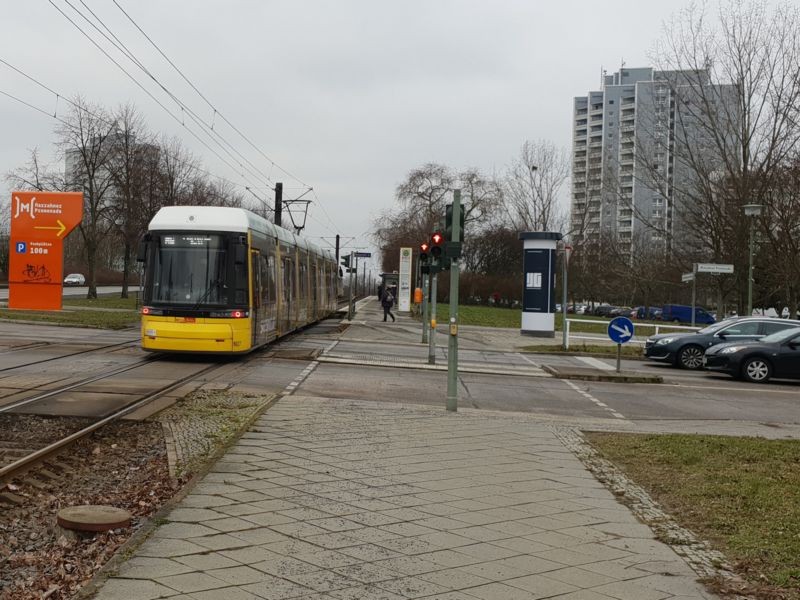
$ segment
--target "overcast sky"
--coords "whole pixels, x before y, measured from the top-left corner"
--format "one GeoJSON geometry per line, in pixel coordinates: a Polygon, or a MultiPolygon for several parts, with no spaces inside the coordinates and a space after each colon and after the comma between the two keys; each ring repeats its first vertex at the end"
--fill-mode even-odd
{"type": "MultiPolygon", "coordinates": [[[[455,168],[476,167],[488,173],[503,171],[526,139],[547,139],[569,149],[572,97],[598,87],[601,69],[616,70],[624,58],[627,67],[648,66],[648,55],[661,34],[664,21],[683,5],[664,1],[420,0],[389,2],[374,0],[136,0],[116,0],[219,111],[279,165],[315,189],[321,205],[313,204],[305,235],[309,237],[358,236],[355,246],[366,246],[374,219],[393,204],[395,187],[410,169],[432,160],[455,168]]],[[[211,154],[92,45],[48,0],[4,1],[0,56],[63,95],[79,94],[109,107],[132,100],[145,116],[152,130],[180,136],[212,172],[246,186],[267,185],[250,174],[247,181],[211,154]]],[[[166,87],[210,122],[214,112],[181,79],[110,0],[68,0],[83,11],[89,6],[166,87]]],[[[52,159],[55,120],[0,95],[0,172],[25,164],[29,148],[38,147],[52,159]]],[[[0,90],[18,96],[52,114],[57,98],[0,64],[0,90]]],[[[216,117],[215,129],[276,181],[283,181],[289,198],[302,185],[274,167],[216,117]]],[[[145,86],[176,113],[175,105],[151,81],[145,86]]],[[[113,56],[143,83],[148,80],[115,50],[113,56]]],[[[64,0],[52,1],[76,20],[80,19],[64,0]]],[[[100,36],[83,22],[82,26],[107,47],[100,36]]],[[[4,199],[8,188],[0,183],[4,199]]]]}

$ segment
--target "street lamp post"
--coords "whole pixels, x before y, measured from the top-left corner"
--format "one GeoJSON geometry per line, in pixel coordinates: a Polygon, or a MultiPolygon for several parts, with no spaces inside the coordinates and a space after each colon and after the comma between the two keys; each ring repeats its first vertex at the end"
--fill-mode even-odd
{"type": "Polygon", "coordinates": [[[748,281],[748,294],[747,311],[746,316],[752,316],[753,302],[752,298],[753,282],[753,267],[755,220],[761,215],[762,205],[758,204],[747,204],[743,206],[745,216],[749,218],[750,222],[749,241],[749,258],[748,281]]]}
{"type": "Polygon", "coordinates": [[[568,264],[572,246],[562,240],[558,245],[558,249],[562,255],[562,343],[564,350],[568,350],[568,321],[567,323],[568,313],[567,307],[568,301],[568,264]]]}

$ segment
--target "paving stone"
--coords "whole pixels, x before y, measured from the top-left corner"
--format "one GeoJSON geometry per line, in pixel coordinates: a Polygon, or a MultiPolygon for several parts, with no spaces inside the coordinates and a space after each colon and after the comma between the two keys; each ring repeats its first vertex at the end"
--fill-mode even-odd
{"type": "Polygon", "coordinates": [[[173,589],[152,581],[133,579],[122,579],[116,578],[110,580],[105,583],[102,589],[102,598],[105,600],[153,600],[157,598],[165,598],[173,594],[173,589]]]}
{"type": "Polygon", "coordinates": [[[385,581],[376,584],[376,586],[397,594],[405,598],[416,598],[451,591],[444,587],[415,576],[410,576],[402,578],[385,581]]]}
{"type": "Polygon", "coordinates": [[[166,558],[155,558],[140,556],[132,558],[120,566],[118,572],[118,576],[122,578],[135,579],[151,579],[171,575],[181,574],[191,572],[195,570],[190,566],[183,564],[179,561],[166,558]]]}
{"type": "Polygon", "coordinates": [[[164,585],[175,590],[185,593],[215,589],[228,586],[229,584],[208,574],[196,572],[196,573],[185,574],[163,577],[157,580],[164,585]]]}

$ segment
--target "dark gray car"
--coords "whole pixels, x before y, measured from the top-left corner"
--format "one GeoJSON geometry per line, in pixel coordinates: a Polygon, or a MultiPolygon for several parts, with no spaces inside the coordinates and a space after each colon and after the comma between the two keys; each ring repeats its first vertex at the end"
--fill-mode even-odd
{"type": "Polygon", "coordinates": [[[675,366],[694,370],[702,368],[704,355],[707,348],[721,343],[754,340],[786,329],[800,326],[800,321],[762,317],[740,317],[726,320],[709,326],[696,332],[659,334],[646,338],[644,354],[650,360],[669,363],[675,366]]]}

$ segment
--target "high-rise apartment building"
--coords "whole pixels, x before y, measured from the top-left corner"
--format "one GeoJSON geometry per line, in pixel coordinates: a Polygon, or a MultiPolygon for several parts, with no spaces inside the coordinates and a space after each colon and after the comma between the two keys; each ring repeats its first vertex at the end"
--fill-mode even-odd
{"type": "MultiPolygon", "coordinates": [[[[682,224],[682,208],[689,199],[685,192],[691,189],[697,155],[706,157],[710,166],[716,161],[713,145],[704,145],[707,135],[706,128],[699,126],[697,120],[703,118],[699,111],[692,109],[691,104],[699,86],[712,86],[707,72],[657,71],[651,68],[624,69],[603,77],[602,89],[574,98],[573,125],[571,228],[575,241],[595,240],[604,235],[614,236],[623,253],[629,253],[636,243],[663,244],[665,251],[680,241],[686,232],[682,224]],[[691,155],[692,161],[681,160],[691,155]]],[[[715,96],[725,101],[728,86],[713,85],[715,96]]]]}

